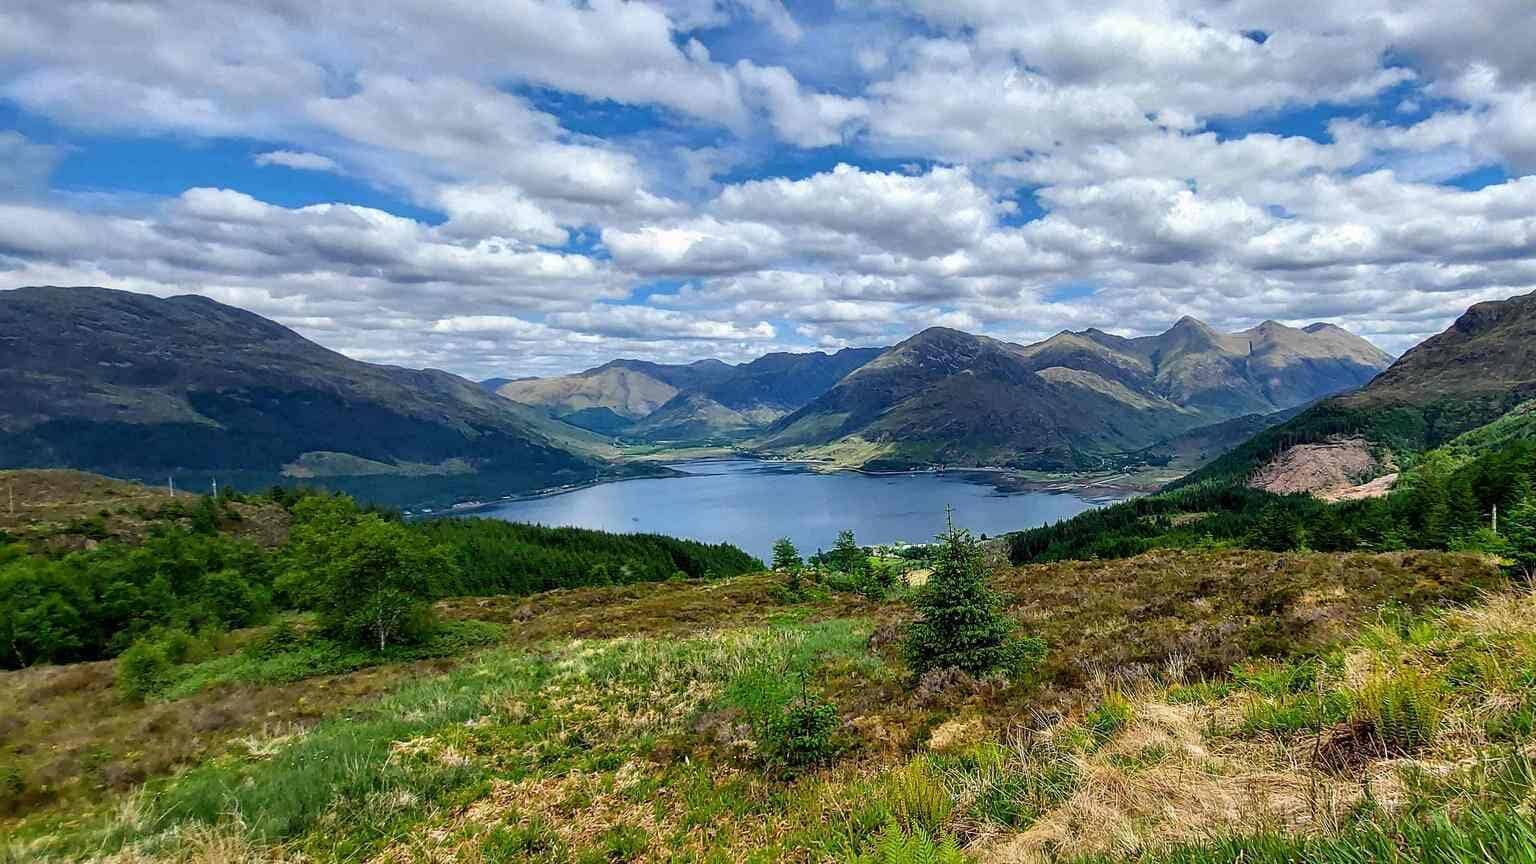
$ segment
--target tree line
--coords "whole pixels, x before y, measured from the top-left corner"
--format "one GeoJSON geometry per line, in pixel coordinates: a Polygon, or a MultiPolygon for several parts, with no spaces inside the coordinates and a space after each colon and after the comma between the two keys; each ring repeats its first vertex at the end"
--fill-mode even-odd
{"type": "Polygon", "coordinates": [[[276,490],[258,498],[291,513],[290,535],[282,546],[270,549],[220,533],[220,523],[233,517],[229,497],[205,499],[188,511],[189,518],[162,523],[141,543],[102,542],[94,548],[61,555],[32,553],[0,536],[0,669],[116,657],[138,641],[172,631],[189,633],[227,630],[262,623],[283,609],[314,612],[327,636],[379,650],[422,637],[431,627],[430,602],[443,597],[471,594],[526,594],[547,589],[668,579],[725,577],[763,568],[760,562],[733,546],[704,544],[653,535],[623,535],[569,528],[549,529],[476,518],[407,523],[394,513],[361,506],[346,496],[276,490]]]}
{"type": "Polygon", "coordinates": [[[1225,480],[1213,480],[1121,503],[1048,526],[1022,531],[1009,537],[1009,558],[1015,563],[1087,558],[1127,557],[1155,548],[1197,548],[1203,546],[1239,546],[1284,551],[1388,551],[1407,548],[1482,551],[1505,556],[1528,571],[1536,566],[1536,441],[1517,440],[1468,458],[1445,449],[1426,452],[1401,477],[1390,496],[1329,504],[1307,494],[1276,495],[1225,480]]]}

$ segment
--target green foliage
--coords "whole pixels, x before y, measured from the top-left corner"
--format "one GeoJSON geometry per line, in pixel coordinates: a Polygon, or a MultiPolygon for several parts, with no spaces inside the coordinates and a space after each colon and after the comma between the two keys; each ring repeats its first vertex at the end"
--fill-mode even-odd
{"type": "Polygon", "coordinates": [[[279,581],[279,588],[304,606],[316,610],[326,631],[354,644],[371,646],[382,652],[392,644],[420,641],[430,629],[429,600],[440,595],[442,585],[457,582],[457,566],[450,551],[399,523],[356,510],[347,499],[315,497],[297,504],[287,560],[288,570],[279,581]]]}
{"type": "Polygon", "coordinates": [[[1084,558],[1128,557],[1154,548],[1198,548],[1209,544],[1245,546],[1281,551],[1305,548],[1317,551],[1389,551],[1406,548],[1470,550],[1510,556],[1529,574],[1536,574],[1536,550],[1521,558],[1518,549],[1536,549],[1536,507],[1515,514],[1536,476],[1536,440],[1518,437],[1481,450],[1438,450],[1420,456],[1387,497],[1329,504],[1308,495],[1276,495],[1244,487],[1231,478],[1212,478],[1086,513],[1063,522],[1009,535],[1009,556],[1014,563],[1084,558]],[[1492,512],[1499,508],[1499,533],[1492,532],[1492,512]]]}
{"type": "Polygon", "coordinates": [[[951,521],[933,557],[933,571],[927,583],[918,591],[913,603],[918,618],[909,626],[905,646],[907,659],[915,677],[931,670],[954,667],[976,676],[999,671],[1022,671],[1043,659],[1044,645],[1037,639],[1016,639],[1013,622],[1002,611],[1002,598],[988,586],[979,546],[968,530],[955,527],[951,521]]]}
{"type": "Polygon", "coordinates": [[[1279,552],[1290,551],[1300,548],[1303,542],[1301,521],[1294,509],[1275,502],[1262,510],[1247,543],[1254,548],[1279,552]]]}
{"type": "Polygon", "coordinates": [[[918,759],[891,773],[882,784],[883,797],[898,825],[913,834],[938,835],[948,823],[955,811],[955,801],[943,781],[926,760],[918,759]]]}
{"type": "Polygon", "coordinates": [[[689,578],[721,578],[762,570],[762,562],[729,544],[707,544],[652,534],[621,534],[572,528],[553,528],[488,519],[466,518],[462,519],[434,519],[409,525],[411,530],[452,550],[458,564],[457,583],[441,586],[445,593],[463,595],[525,595],[558,588],[663,581],[680,572],[689,578]]]}
{"type": "Polygon", "coordinates": [[[769,761],[792,771],[825,764],[831,761],[838,749],[833,737],[839,721],[837,710],[829,701],[803,690],[800,697],[782,709],[779,714],[766,724],[760,744],[769,761]]]}
{"type": "Polygon", "coordinates": [[[797,571],[804,565],[799,552],[792,540],[787,537],[781,537],[775,543],[773,549],[773,561],[772,566],[774,570],[783,571],[797,571]]]}
{"type": "Polygon", "coordinates": [[[262,621],[271,612],[270,560],[252,544],[218,535],[196,534],[177,528],[159,530],[138,547],[110,543],[55,559],[25,556],[0,561],[0,646],[0,666],[15,667],[39,663],[98,659],[119,653],[143,635],[158,628],[202,629],[245,625],[262,621]]]}
{"type": "Polygon", "coordinates": [[[1083,727],[1100,743],[1106,742],[1125,728],[1134,717],[1134,710],[1130,700],[1118,691],[1113,690],[1106,693],[1097,707],[1083,718],[1083,727]]]}
{"type": "Polygon", "coordinates": [[[1536,495],[1524,494],[1504,518],[1501,528],[1507,543],[1507,552],[1528,579],[1536,579],[1536,495]]]}
{"type": "Polygon", "coordinates": [[[1304,734],[1314,733],[1343,721],[1350,715],[1352,705],[1348,695],[1335,691],[1329,691],[1322,693],[1287,693],[1253,699],[1245,708],[1236,732],[1241,737],[1273,736],[1282,739],[1288,739],[1304,734]]]}
{"type": "Polygon", "coordinates": [[[926,832],[920,829],[911,831],[905,830],[894,820],[888,820],[868,842],[863,850],[849,857],[848,864],[964,864],[969,860],[959,849],[952,837],[945,836],[936,841],[926,832]]]}
{"type": "Polygon", "coordinates": [[[858,545],[853,531],[845,530],[840,532],[832,550],[824,555],[824,563],[833,569],[850,574],[860,574],[869,568],[868,554],[858,545]]]}
{"type": "Polygon", "coordinates": [[[1416,752],[1433,740],[1440,727],[1445,710],[1446,696],[1444,682],[1417,669],[1406,667],[1376,674],[1365,683],[1354,696],[1356,719],[1370,724],[1385,750],[1394,754],[1406,754],[1416,752]]]}

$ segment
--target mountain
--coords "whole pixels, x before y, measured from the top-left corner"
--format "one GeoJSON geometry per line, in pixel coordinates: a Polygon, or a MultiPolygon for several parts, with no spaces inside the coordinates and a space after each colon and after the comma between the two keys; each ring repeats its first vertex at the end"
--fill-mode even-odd
{"type": "Polygon", "coordinates": [[[184,474],[186,483],[201,483],[209,475],[246,486],[298,477],[395,503],[487,496],[592,479],[622,470],[608,460],[613,447],[602,439],[485,392],[475,383],[439,370],[414,370],[360,362],[326,349],[259,315],[198,296],[162,298],[99,288],[30,287],[0,292],[0,421],[0,467],[66,466],[163,483],[168,474],[184,474]]]}
{"type": "Polygon", "coordinates": [[[883,348],[861,348],[835,352],[772,353],[738,366],[713,359],[675,365],[623,359],[568,376],[515,380],[499,379],[498,395],[542,409],[565,422],[600,433],[647,441],[696,441],[737,437],[760,429],[817,397],[847,374],[880,354],[883,348]]]}
{"type": "Polygon", "coordinates": [[[1182,481],[1186,483],[1246,478],[1293,447],[1347,437],[1360,437],[1373,447],[1403,455],[1437,447],[1466,432],[1489,424],[1536,395],[1536,296],[1536,292],[1503,300],[1474,304],[1447,329],[1413,348],[1361,389],[1320,402],[1289,421],[1269,429],[1182,481]]]}
{"type": "Polygon", "coordinates": [[[1271,414],[1365,383],[1391,360],[1367,341],[1327,324],[1297,330],[1271,321],[1238,333],[1223,334],[1192,318],[1184,318],[1160,335],[1128,339],[1099,331],[1065,332],[1034,345],[1017,345],[944,328],[929,328],[853,372],[815,400],[775,423],[751,444],[763,451],[826,458],[867,467],[902,467],[938,463],[1059,469],[1098,468],[1184,432],[1231,418],[1271,414]]]}

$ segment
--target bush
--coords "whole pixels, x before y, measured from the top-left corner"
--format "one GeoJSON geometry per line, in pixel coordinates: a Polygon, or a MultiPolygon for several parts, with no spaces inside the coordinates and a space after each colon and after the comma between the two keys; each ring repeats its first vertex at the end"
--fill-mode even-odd
{"type": "Polygon", "coordinates": [[[829,763],[836,754],[837,747],[832,735],[840,721],[835,706],[826,700],[803,691],[800,697],[786,706],[766,724],[761,743],[765,755],[772,763],[794,770],[829,763]]]}
{"type": "Polygon", "coordinates": [[[1103,698],[1100,705],[1092,712],[1085,716],[1083,723],[1086,730],[1099,742],[1105,742],[1124,729],[1134,717],[1134,710],[1130,700],[1118,691],[1109,691],[1103,698]]]}
{"type": "Polygon", "coordinates": [[[1013,622],[1002,613],[1002,600],[986,583],[981,553],[970,532],[955,527],[951,521],[945,533],[940,535],[931,577],[917,594],[913,604],[919,617],[909,628],[905,651],[915,680],[932,669],[954,667],[977,676],[999,671],[1015,671],[1038,663],[1044,656],[1044,644],[1038,639],[1015,639],[1013,622]]]}
{"type": "Polygon", "coordinates": [[[911,763],[892,773],[886,783],[885,792],[888,806],[901,827],[915,834],[936,835],[945,827],[954,811],[954,800],[942,781],[924,760],[911,763]]]}
{"type": "Polygon", "coordinates": [[[136,642],[119,657],[116,672],[116,685],[124,696],[137,701],[143,701],[160,694],[171,684],[174,664],[167,653],[163,644],[153,640],[141,640],[136,642]]]}
{"type": "Polygon", "coordinates": [[[25,777],[20,767],[12,764],[0,764],[0,814],[7,813],[19,805],[26,792],[25,777]]]}

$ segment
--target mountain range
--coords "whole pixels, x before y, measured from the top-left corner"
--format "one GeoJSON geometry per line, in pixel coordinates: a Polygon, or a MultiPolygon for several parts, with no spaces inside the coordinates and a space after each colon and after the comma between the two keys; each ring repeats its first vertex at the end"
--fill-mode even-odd
{"type": "Polygon", "coordinates": [[[194,295],[162,298],[99,288],[31,287],[0,293],[0,467],[69,466],[130,478],[202,483],[214,477],[248,486],[288,479],[318,483],[391,503],[446,503],[668,469],[624,459],[623,442],[686,444],[730,442],[740,450],[870,468],[997,465],[1059,469],[1089,468],[1148,458],[1148,447],[1214,452],[1310,401],[1361,385],[1391,359],[1364,340],[1326,323],[1295,329],[1272,322],[1227,335],[1187,317],[1159,335],[1127,339],[1096,330],[1066,332],[1028,346],[942,328],[927,329],[893,347],[771,354],[737,365],[709,359],[683,365],[619,359],[580,373],[550,378],[499,378],[476,383],[443,371],[406,369],[351,360],[259,315],[194,295]]]}
{"type": "MultiPolygon", "coordinates": [[[[537,379],[493,379],[497,394],[539,408],[568,423],[634,441],[684,443],[727,441],[752,452],[826,460],[854,467],[897,468],[936,464],[991,465],[1059,469],[1095,467],[1201,428],[1237,418],[1267,417],[1366,383],[1392,359],[1365,340],[1327,323],[1295,329],[1271,321],[1238,333],[1220,333],[1192,318],[1183,318],[1162,334],[1130,339],[1095,330],[1062,333],[1035,344],[1019,345],[945,328],[929,328],[891,348],[845,349],[836,353],[772,354],[736,367],[714,361],[672,366],[620,359],[574,375],[537,379]]],[[[1253,421],[1229,429],[1262,428],[1253,421]]]]}
{"type": "Polygon", "coordinates": [[[1379,454],[1409,455],[1440,446],[1465,433],[1492,423],[1536,396],[1536,293],[1474,304],[1447,329],[1417,345],[1362,388],[1327,399],[1266,430],[1181,481],[1186,484],[1218,479],[1244,479],[1295,447],[1348,437],[1360,437],[1379,454]]]}
{"type": "Polygon", "coordinates": [[[1392,360],[1369,342],[1327,323],[1296,329],[1270,321],[1238,333],[1223,334],[1187,316],[1159,335],[1128,339],[1096,330],[1065,332],[1031,345],[1018,345],[942,328],[930,328],[906,340],[843,379],[823,395],[770,427],[754,444],[763,451],[850,458],[867,467],[908,467],[933,463],[1069,470],[1104,467],[1107,461],[1201,427],[1244,416],[1273,414],[1363,384],[1392,360]]]}
{"type": "Polygon", "coordinates": [[[618,464],[609,440],[549,419],[542,413],[486,392],[474,383],[446,372],[377,365],[351,360],[259,315],[194,295],[165,298],[99,288],[27,287],[0,294],[0,467],[65,466],[157,482],[177,474],[186,485],[216,478],[249,486],[286,479],[308,479],[388,502],[446,501],[589,481],[646,468],[618,464]]]}

